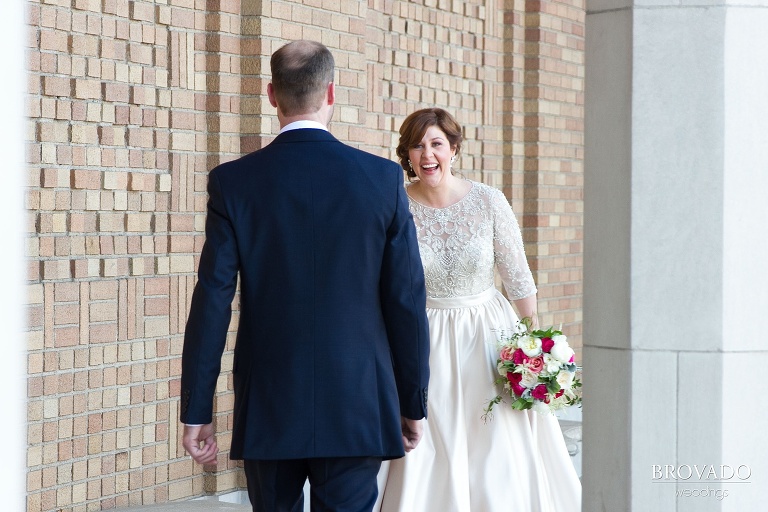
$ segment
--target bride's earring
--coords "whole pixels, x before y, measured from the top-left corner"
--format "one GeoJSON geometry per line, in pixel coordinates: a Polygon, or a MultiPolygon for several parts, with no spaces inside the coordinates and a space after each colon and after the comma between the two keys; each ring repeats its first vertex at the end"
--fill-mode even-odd
{"type": "Polygon", "coordinates": [[[452,167],[453,165],[456,160],[456,155],[453,155],[450,160],[450,166],[452,167]]]}
{"type": "Polygon", "coordinates": [[[413,169],[413,167],[411,162],[409,158],[407,161],[409,166],[412,171],[413,169]]]}

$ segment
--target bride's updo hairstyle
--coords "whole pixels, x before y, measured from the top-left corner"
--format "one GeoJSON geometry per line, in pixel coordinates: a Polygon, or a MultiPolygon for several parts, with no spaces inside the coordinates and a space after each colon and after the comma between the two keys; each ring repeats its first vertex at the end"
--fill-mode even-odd
{"type": "Polygon", "coordinates": [[[401,167],[406,171],[408,178],[415,178],[416,174],[411,168],[408,162],[409,158],[408,151],[420,143],[428,128],[432,126],[436,126],[445,133],[451,148],[455,150],[455,155],[459,155],[461,147],[462,131],[461,125],[445,110],[438,108],[428,108],[413,112],[404,120],[399,130],[400,136],[399,143],[396,149],[396,154],[400,161],[401,167]]]}

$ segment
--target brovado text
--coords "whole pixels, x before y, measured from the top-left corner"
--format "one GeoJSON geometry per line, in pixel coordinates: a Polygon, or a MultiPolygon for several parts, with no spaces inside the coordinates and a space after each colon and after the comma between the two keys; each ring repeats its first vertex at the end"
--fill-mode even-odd
{"type": "Polygon", "coordinates": [[[743,464],[735,467],[727,464],[723,464],[718,466],[712,465],[684,464],[676,466],[667,464],[668,465],[652,465],[652,479],[655,481],[690,481],[695,475],[697,481],[745,481],[749,479],[751,475],[751,468],[747,465],[743,464]]]}

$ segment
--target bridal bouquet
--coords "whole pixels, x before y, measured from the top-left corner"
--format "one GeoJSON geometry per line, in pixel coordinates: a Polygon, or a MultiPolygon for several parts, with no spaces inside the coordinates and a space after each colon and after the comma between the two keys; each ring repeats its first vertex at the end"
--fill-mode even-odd
{"type": "MultiPolygon", "coordinates": [[[[496,380],[496,384],[502,384],[505,392],[512,399],[511,408],[518,410],[532,409],[541,413],[550,413],[558,409],[581,403],[581,397],[577,390],[582,386],[577,374],[578,367],[574,362],[574,352],[561,331],[551,327],[546,330],[531,330],[531,319],[526,317],[520,321],[511,333],[502,331],[499,337],[499,355],[496,366],[501,377],[496,380]]],[[[486,420],[492,416],[491,412],[494,406],[505,400],[501,395],[497,395],[486,407],[484,416],[486,420]]]]}

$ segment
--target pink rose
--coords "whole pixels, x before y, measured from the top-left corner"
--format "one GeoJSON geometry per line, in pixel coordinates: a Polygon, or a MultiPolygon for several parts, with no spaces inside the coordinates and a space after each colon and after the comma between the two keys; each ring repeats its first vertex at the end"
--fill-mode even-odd
{"type": "Polygon", "coordinates": [[[537,374],[541,372],[544,367],[544,362],[543,357],[539,356],[538,357],[530,358],[527,363],[527,366],[530,372],[537,374]]]}
{"type": "Polygon", "coordinates": [[[550,352],[555,343],[551,338],[542,338],[542,348],[543,352],[548,353],[550,352]]]}
{"type": "Polygon", "coordinates": [[[564,394],[564,389],[560,389],[555,395],[555,398],[558,398],[564,394]]]}
{"type": "Polygon", "coordinates": [[[573,354],[569,360],[569,362],[572,362],[570,363],[574,362],[575,358],[575,353],[574,356],[573,354]]]}
{"type": "Polygon", "coordinates": [[[531,395],[534,399],[548,403],[549,401],[547,397],[547,388],[545,384],[540,384],[531,390],[531,395]]]}
{"type": "Polygon", "coordinates": [[[528,356],[526,356],[522,349],[517,348],[514,352],[512,358],[513,362],[517,365],[525,364],[528,360],[528,356]]]}
{"type": "Polygon", "coordinates": [[[511,385],[513,391],[517,396],[521,396],[523,392],[527,389],[519,384],[522,378],[522,374],[518,373],[508,372],[507,377],[511,385]]]}
{"type": "Polygon", "coordinates": [[[517,349],[513,348],[515,347],[505,346],[500,352],[500,359],[506,361],[512,361],[513,359],[513,354],[517,349]]]}

